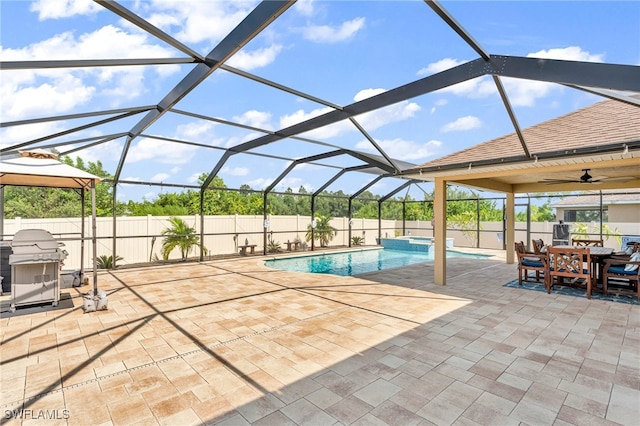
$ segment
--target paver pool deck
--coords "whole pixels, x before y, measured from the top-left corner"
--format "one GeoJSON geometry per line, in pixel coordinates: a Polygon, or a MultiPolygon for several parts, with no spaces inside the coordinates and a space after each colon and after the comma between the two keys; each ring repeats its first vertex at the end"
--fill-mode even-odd
{"type": "Polygon", "coordinates": [[[502,287],[516,277],[516,265],[504,263],[504,251],[489,259],[449,258],[446,287],[433,285],[433,264],[427,263],[354,277],[343,277],[286,272],[266,268],[261,256],[116,270],[99,273],[99,287],[108,293],[108,310],[83,314],[81,294],[90,288],[62,289],[72,295],[55,310],[24,309],[8,315],[6,297],[2,301],[0,361],[2,424],[127,425],[131,424],[318,425],[478,425],[534,425],[637,424],[640,417],[640,306],[502,287]]]}

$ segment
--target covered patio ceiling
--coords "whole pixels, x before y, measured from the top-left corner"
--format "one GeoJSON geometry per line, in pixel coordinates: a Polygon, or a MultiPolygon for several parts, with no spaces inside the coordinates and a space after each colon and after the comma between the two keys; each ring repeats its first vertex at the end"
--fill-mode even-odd
{"type": "MultiPolygon", "coordinates": [[[[179,65],[186,71],[178,82],[152,104],[102,110],[87,110],[58,115],[11,120],[2,119],[1,128],[21,131],[21,139],[0,143],[0,155],[9,157],[21,150],[38,148],[59,150],[62,155],[76,155],[107,145],[118,153],[118,162],[112,170],[114,188],[121,184],[155,184],[141,179],[127,181],[127,174],[136,168],[130,164],[132,152],[141,141],[157,143],[163,150],[187,146],[197,150],[200,158],[208,158],[206,178],[200,188],[205,190],[237,156],[255,156],[289,163],[284,172],[272,171],[271,181],[284,179],[295,167],[304,163],[330,170],[322,187],[332,183],[339,177],[362,173],[396,180],[395,186],[387,194],[395,193],[407,182],[429,181],[443,175],[450,182],[494,191],[519,192],[576,190],[586,188],[582,184],[548,185],[537,183],[548,178],[579,178],[582,168],[591,168],[591,175],[624,178],[600,183],[600,188],[639,188],[638,161],[639,138],[635,132],[623,148],[618,136],[605,134],[605,140],[598,143],[607,149],[595,149],[586,141],[578,141],[569,158],[563,155],[544,156],[527,148],[527,136],[523,137],[516,111],[504,85],[506,78],[552,83],[613,101],[605,105],[625,105],[631,121],[640,122],[640,67],[636,64],[621,64],[513,56],[488,52],[439,2],[426,0],[423,5],[430,15],[448,27],[454,42],[464,43],[476,58],[412,81],[408,81],[377,94],[351,103],[338,103],[229,65],[235,57],[247,52],[246,46],[287,14],[293,1],[264,1],[259,3],[206,54],[202,54],[132,10],[133,4],[99,0],[98,4],[119,19],[174,49],[174,56],[158,58],[149,57],[102,59],[91,58],[59,59],[45,56],[31,60],[1,60],[1,73],[40,72],[48,70],[84,70],[119,67],[173,67],[179,65]],[[479,160],[444,164],[428,163],[416,168],[413,163],[392,158],[376,136],[375,129],[368,129],[364,117],[376,111],[385,113],[385,108],[484,77],[490,77],[493,88],[500,96],[503,116],[508,117],[521,146],[517,161],[500,159],[503,141],[497,140],[498,149],[479,160]],[[326,108],[325,112],[276,129],[249,125],[236,118],[225,118],[198,108],[188,102],[190,94],[199,90],[216,75],[227,73],[283,95],[290,95],[326,108]],[[241,142],[226,147],[159,133],[159,123],[176,121],[187,118],[250,131],[241,142]],[[357,130],[358,136],[369,143],[373,153],[359,150],[354,142],[344,144],[309,136],[315,131],[342,123],[357,130]],[[289,143],[288,155],[274,154],[273,147],[289,143]],[[38,134],[29,128],[52,124],[50,133],[38,134]],[[304,146],[314,146],[314,154],[301,154],[304,146]]],[[[252,107],[252,92],[237,94],[248,110],[252,107]]],[[[553,147],[559,151],[567,149],[564,139],[553,147]]],[[[168,186],[181,183],[165,181],[161,183],[168,186]]],[[[419,139],[429,139],[430,135],[422,134],[419,139]]]]}

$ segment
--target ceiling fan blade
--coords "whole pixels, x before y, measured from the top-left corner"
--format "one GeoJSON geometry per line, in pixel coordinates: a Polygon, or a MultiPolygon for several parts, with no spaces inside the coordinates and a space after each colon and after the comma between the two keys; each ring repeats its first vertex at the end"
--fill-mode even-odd
{"type": "Polygon", "coordinates": [[[609,182],[617,181],[618,182],[624,182],[632,180],[637,179],[637,177],[631,176],[622,176],[620,177],[615,177],[603,179],[606,181],[609,182]]]}
{"type": "Polygon", "coordinates": [[[540,183],[553,184],[572,183],[580,183],[581,181],[561,179],[545,179],[542,181],[537,182],[540,183]]]}

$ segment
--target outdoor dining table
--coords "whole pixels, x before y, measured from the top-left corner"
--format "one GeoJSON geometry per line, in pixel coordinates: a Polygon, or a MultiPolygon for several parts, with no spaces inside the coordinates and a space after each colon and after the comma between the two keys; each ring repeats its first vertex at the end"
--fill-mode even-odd
{"type": "Polygon", "coordinates": [[[615,250],[611,248],[607,247],[597,246],[590,246],[586,247],[582,246],[560,245],[553,247],[558,248],[567,249],[571,249],[582,248],[580,249],[589,248],[590,256],[593,258],[591,275],[596,282],[601,282],[603,263],[604,265],[604,259],[609,257],[613,254],[615,250]]]}

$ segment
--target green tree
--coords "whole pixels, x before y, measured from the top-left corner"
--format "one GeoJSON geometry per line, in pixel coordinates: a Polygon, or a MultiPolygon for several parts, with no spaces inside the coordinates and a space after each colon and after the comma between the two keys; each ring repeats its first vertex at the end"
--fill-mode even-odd
{"type": "MultiPolygon", "coordinates": [[[[530,204],[530,214],[532,222],[551,222],[555,221],[555,215],[552,208],[550,207],[548,202],[539,206],[535,204],[530,204]]],[[[520,212],[516,213],[516,221],[525,222],[527,219],[525,210],[520,212]]]]}
{"type": "Polygon", "coordinates": [[[186,261],[189,253],[194,247],[201,247],[205,253],[207,252],[206,248],[200,243],[194,227],[190,227],[183,219],[176,217],[172,217],[168,220],[171,226],[162,231],[162,235],[165,236],[162,245],[161,252],[164,260],[168,260],[171,253],[177,247],[181,253],[181,257],[182,261],[186,261]]]}

